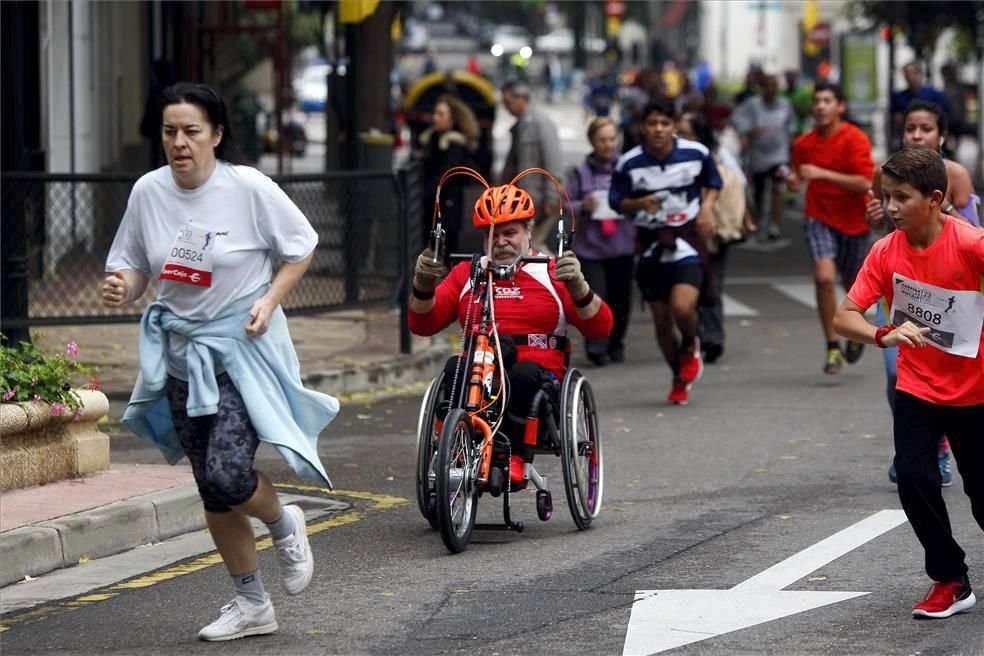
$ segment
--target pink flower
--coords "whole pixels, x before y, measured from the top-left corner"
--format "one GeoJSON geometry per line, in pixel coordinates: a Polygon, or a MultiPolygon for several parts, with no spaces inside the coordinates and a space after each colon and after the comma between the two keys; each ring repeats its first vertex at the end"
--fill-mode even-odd
{"type": "Polygon", "coordinates": [[[32,377],[32,378],[31,382],[32,386],[36,386],[38,382],[38,381],[37,377],[32,377]]]}
{"type": "Polygon", "coordinates": [[[53,403],[50,408],[50,412],[52,416],[59,416],[63,414],[67,408],[65,404],[59,402],[53,403]]]}
{"type": "Polygon", "coordinates": [[[32,401],[33,403],[37,403],[41,401],[41,398],[39,394],[34,394],[33,397],[32,401]]]}
{"type": "Polygon", "coordinates": [[[80,409],[75,412],[73,416],[73,420],[77,422],[81,420],[83,413],[84,412],[80,409]]]}
{"type": "Polygon", "coordinates": [[[7,401],[13,398],[16,394],[16,392],[12,389],[7,389],[3,396],[3,400],[7,401]]]}
{"type": "Polygon", "coordinates": [[[79,357],[80,349],[75,341],[72,341],[67,344],[66,350],[66,354],[70,357],[76,359],[79,357]]]}

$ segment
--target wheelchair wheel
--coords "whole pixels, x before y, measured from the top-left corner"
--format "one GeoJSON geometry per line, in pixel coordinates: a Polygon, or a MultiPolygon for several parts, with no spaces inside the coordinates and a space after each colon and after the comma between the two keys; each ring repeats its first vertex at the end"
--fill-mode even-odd
{"type": "Polygon", "coordinates": [[[459,553],[467,547],[476,519],[479,489],[477,478],[479,455],[470,418],[464,410],[454,409],[448,415],[441,432],[435,469],[436,505],[436,518],[442,539],[449,550],[454,553],[459,553]]]}
{"type": "Polygon", "coordinates": [[[571,368],[563,381],[561,404],[561,424],[560,428],[562,468],[566,495],[573,519],[579,530],[586,530],[601,510],[603,487],[603,458],[600,433],[598,429],[595,400],[590,385],[585,377],[577,369],[571,368]]]}
{"type": "Polygon", "coordinates": [[[431,382],[422,400],[418,419],[416,448],[417,452],[416,483],[416,493],[419,510],[434,530],[439,530],[434,510],[434,473],[432,469],[434,457],[437,449],[436,412],[441,394],[441,388],[444,376],[443,372],[431,382]]]}

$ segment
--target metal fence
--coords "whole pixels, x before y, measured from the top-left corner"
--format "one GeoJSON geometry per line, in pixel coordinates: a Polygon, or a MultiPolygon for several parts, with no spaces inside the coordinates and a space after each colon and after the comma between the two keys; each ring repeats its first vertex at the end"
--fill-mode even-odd
{"type": "MultiPolygon", "coordinates": [[[[77,175],[13,172],[0,176],[3,213],[2,234],[4,257],[16,259],[20,272],[11,273],[8,265],[2,284],[2,294],[22,294],[27,280],[27,317],[3,316],[4,327],[137,321],[145,305],[155,297],[151,288],[138,305],[113,310],[102,305],[100,290],[107,253],[123,216],[130,190],[139,176],[110,174],[77,175]]],[[[338,171],[319,174],[278,176],[274,179],[311,222],[320,239],[310,269],[284,302],[287,313],[307,313],[352,306],[402,302],[409,268],[409,253],[417,248],[421,213],[420,168],[412,165],[399,171],[338,171]]]]}

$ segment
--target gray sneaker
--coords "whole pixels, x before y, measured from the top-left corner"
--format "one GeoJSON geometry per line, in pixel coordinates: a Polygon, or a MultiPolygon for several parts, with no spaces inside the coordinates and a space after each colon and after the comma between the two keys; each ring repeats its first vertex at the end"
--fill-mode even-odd
{"type": "Polygon", "coordinates": [[[313,574],[314,562],[306,531],[306,521],[302,509],[295,505],[288,505],[283,508],[283,512],[289,512],[293,515],[295,522],[295,530],[293,534],[281,540],[273,540],[280,564],[281,581],[285,591],[290,595],[296,595],[303,591],[309,584],[313,574]]]}
{"type": "Polygon", "coordinates": [[[262,605],[253,604],[244,597],[237,595],[229,603],[222,607],[220,618],[202,629],[198,635],[199,639],[205,641],[224,641],[236,639],[248,636],[274,633],[278,628],[272,604],[269,599],[262,605]]]}

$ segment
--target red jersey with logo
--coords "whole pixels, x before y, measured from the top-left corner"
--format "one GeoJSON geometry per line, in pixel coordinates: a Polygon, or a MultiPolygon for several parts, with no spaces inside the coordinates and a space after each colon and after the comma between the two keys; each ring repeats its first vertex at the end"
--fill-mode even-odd
{"type": "MultiPolygon", "coordinates": [[[[862,308],[868,308],[882,296],[892,306],[897,291],[901,294],[912,293],[913,285],[899,284],[899,277],[956,292],[971,292],[984,293],[984,231],[947,215],[940,237],[927,248],[920,250],[912,248],[904,231],[897,230],[877,242],[870,251],[848,295],[851,300],[862,308]]],[[[967,406],[984,404],[984,330],[975,357],[964,357],[951,354],[930,346],[915,348],[899,345],[897,388],[931,403],[950,406],[967,406]]],[[[950,308],[945,305],[939,310],[946,313],[950,308]]]]}
{"type": "MultiPolygon", "coordinates": [[[[607,304],[603,302],[599,311],[589,320],[581,319],[565,284],[553,277],[555,259],[547,263],[524,263],[512,280],[495,280],[495,319],[500,335],[529,335],[529,343],[537,346],[517,344],[517,360],[536,362],[562,379],[566,371],[564,351],[550,347],[550,336],[566,336],[568,325],[573,325],[588,339],[605,339],[613,328],[613,316],[607,304]]],[[[428,336],[441,331],[456,320],[463,326],[468,312],[468,302],[471,297],[469,279],[471,263],[465,262],[457,265],[435,290],[435,305],[429,313],[421,314],[411,311],[409,315],[409,327],[414,334],[428,336]]],[[[479,319],[479,306],[476,302],[471,313],[473,324],[479,319]]]]}
{"type": "MultiPolygon", "coordinates": [[[[803,164],[811,164],[843,174],[862,175],[870,181],[873,175],[874,165],[871,155],[871,144],[866,134],[855,125],[843,121],[834,133],[824,137],[815,129],[799,137],[794,143],[792,150],[792,163],[797,167],[803,164]]],[[[865,213],[866,193],[849,191],[829,180],[810,180],[806,190],[806,216],[819,221],[847,235],[860,235],[870,230],[865,213]]]]}

